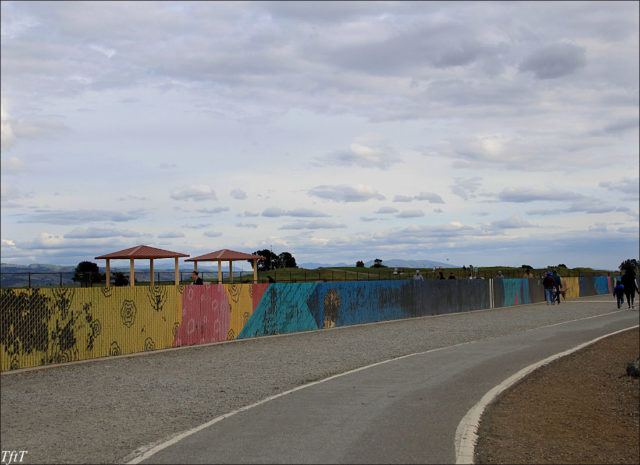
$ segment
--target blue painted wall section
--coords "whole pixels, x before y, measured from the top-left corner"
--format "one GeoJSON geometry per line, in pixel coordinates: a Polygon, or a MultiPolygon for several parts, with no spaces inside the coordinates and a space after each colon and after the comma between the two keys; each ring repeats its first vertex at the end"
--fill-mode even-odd
{"type": "Polygon", "coordinates": [[[365,282],[319,283],[306,304],[320,329],[325,328],[382,321],[420,316],[459,312],[487,308],[489,307],[488,280],[448,280],[440,281],[430,280],[428,281],[387,281],[365,282]]]}
{"type": "Polygon", "coordinates": [[[359,282],[319,283],[311,295],[307,304],[319,328],[325,328],[396,319],[408,316],[402,305],[402,300],[409,300],[410,296],[403,296],[403,291],[406,286],[407,282],[397,281],[378,281],[374,282],[359,282]]]}
{"type": "Polygon", "coordinates": [[[594,280],[594,289],[596,294],[606,294],[610,292],[609,278],[607,277],[595,277],[594,280]]]}

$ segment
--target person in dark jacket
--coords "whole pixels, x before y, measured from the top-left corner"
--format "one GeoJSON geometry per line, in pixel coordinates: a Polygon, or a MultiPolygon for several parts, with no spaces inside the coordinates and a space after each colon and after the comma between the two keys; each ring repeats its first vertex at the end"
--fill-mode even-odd
{"type": "Polygon", "coordinates": [[[555,297],[558,305],[559,303],[560,305],[560,299],[562,284],[561,278],[558,274],[556,270],[554,268],[552,276],[554,280],[555,293],[555,297]]]}
{"type": "Polygon", "coordinates": [[[554,293],[555,282],[552,276],[551,272],[547,272],[545,277],[543,279],[542,283],[544,288],[546,300],[547,305],[553,305],[555,300],[554,293]]]}
{"type": "Polygon", "coordinates": [[[621,277],[621,283],[624,287],[624,293],[625,293],[629,309],[635,309],[634,301],[635,295],[638,289],[636,285],[635,278],[635,273],[630,270],[626,270],[625,274],[621,277]]]}
{"type": "Polygon", "coordinates": [[[203,281],[202,278],[199,277],[197,272],[194,271],[191,276],[193,281],[192,284],[197,285],[203,285],[203,281]]]}
{"type": "Polygon", "coordinates": [[[621,306],[624,302],[624,287],[619,279],[618,281],[617,279],[616,285],[613,291],[613,296],[615,296],[617,300],[617,308],[620,308],[621,306]]]}

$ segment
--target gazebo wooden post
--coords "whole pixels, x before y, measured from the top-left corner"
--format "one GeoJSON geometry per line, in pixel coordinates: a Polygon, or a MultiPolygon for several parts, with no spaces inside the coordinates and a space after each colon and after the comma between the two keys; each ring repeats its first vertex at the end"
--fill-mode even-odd
{"type": "Polygon", "coordinates": [[[130,258],[130,287],[131,287],[135,286],[134,271],[134,259],[132,258],[130,258]]]}
{"type": "Polygon", "coordinates": [[[179,284],[179,270],[178,257],[175,257],[175,285],[178,286],[179,284]]]}
{"type": "Polygon", "coordinates": [[[154,286],[154,260],[152,257],[150,260],[150,286],[154,286]]]}
{"type": "Polygon", "coordinates": [[[257,280],[257,259],[254,259],[253,262],[254,279],[254,283],[255,285],[258,281],[257,280]]]}
{"type": "Polygon", "coordinates": [[[107,258],[106,261],[106,286],[107,288],[110,287],[110,259],[107,258]]]}
{"type": "Polygon", "coordinates": [[[233,283],[233,273],[232,262],[233,261],[229,260],[229,267],[230,283],[233,283]]]}
{"type": "Polygon", "coordinates": [[[194,272],[197,273],[198,271],[198,261],[194,261],[194,272]]]}
{"type": "Polygon", "coordinates": [[[221,262],[222,261],[218,260],[218,284],[222,284],[222,277],[221,266],[221,262]]]}

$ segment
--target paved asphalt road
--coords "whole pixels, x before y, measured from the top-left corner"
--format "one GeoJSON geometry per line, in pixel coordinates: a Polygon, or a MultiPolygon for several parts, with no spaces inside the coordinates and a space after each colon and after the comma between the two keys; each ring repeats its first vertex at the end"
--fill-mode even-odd
{"type": "Polygon", "coordinates": [[[329,380],[282,396],[226,418],[173,444],[148,458],[147,463],[455,463],[454,438],[457,425],[468,410],[490,389],[518,370],[547,357],[603,335],[638,324],[638,313],[627,311],[532,329],[516,334],[471,342],[407,356],[329,380]]]}

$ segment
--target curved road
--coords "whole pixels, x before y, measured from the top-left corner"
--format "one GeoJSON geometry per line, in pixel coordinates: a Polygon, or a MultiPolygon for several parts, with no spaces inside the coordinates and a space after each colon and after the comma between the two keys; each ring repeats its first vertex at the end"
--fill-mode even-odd
{"type": "Polygon", "coordinates": [[[512,374],[533,363],[603,335],[638,325],[638,313],[624,310],[528,330],[521,333],[465,343],[404,356],[322,381],[231,415],[222,416],[195,430],[186,431],[183,438],[158,445],[146,453],[133,458],[133,462],[166,463],[452,463],[456,461],[454,443],[456,429],[463,416],[486,392],[512,374]]]}

